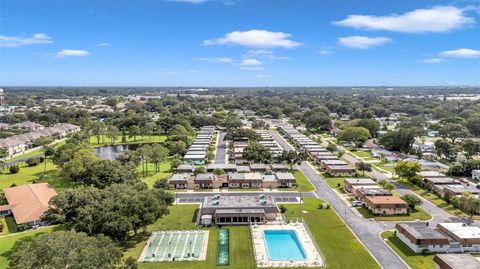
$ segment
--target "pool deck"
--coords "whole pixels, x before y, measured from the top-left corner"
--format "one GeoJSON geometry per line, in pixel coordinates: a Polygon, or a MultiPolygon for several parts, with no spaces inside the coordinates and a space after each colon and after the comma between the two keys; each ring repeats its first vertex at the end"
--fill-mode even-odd
{"type": "Polygon", "coordinates": [[[254,249],[254,251],[257,267],[320,267],[324,265],[323,259],[307,230],[304,223],[298,222],[299,223],[279,224],[267,224],[265,225],[251,226],[252,238],[254,249]],[[266,243],[265,243],[263,233],[266,230],[295,230],[299,240],[302,245],[307,257],[306,260],[298,261],[292,261],[288,260],[282,261],[277,261],[269,260],[267,253],[266,243]]]}

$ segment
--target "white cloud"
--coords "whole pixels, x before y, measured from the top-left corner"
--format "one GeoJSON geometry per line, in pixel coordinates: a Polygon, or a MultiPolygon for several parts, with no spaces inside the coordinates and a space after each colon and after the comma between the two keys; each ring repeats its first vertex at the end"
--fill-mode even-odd
{"type": "Polygon", "coordinates": [[[385,16],[357,15],[350,15],[344,20],[332,22],[336,25],[351,27],[358,29],[375,30],[385,30],[390,31],[411,33],[432,32],[444,32],[459,28],[468,25],[472,24],[476,21],[474,19],[465,15],[465,10],[452,6],[439,6],[429,9],[418,9],[402,14],[393,14],[385,16]]]}
{"type": "Polygon", "coordinates": [[[203,58],[195,58],[195,60],[204,62],[219,63],[230,63],[234,60],[228,57],[205,57],[203,58]]]}
{"type": "Polygon", "coordinates": [[[256,66],[261,65],[264,63],[260,61],[255,59],[244,59],[240,64],[240,65],[245,66],[256,66]]]}
{"type": "Polygon", "coordinates": [[[383,37],[377,37],[357,36],[351,36],[347,37],[342,37],[338,39],[338,41],[341,45],[352,48],[359,49],[366,49],[375,46],[377,46],[385,44],[391,42],[391,39],[383,37]]]}
{"type": "Polygon", "coordinates": [[[465,48],[459,48],[461,49],[442,51],[444,52],[439,53],[439,56],[443,57],[456,58],[480,58],[480,50],[471,49],[465,48]]]}
{"type": "Polygon", "coordinates": [[[59,51],[58,51],[56,55],[57,58],[63,58],[72,56],[79,57],[84,57],[89,55],[91,53],[85,50],[84,50],[64,49],[59,51]]]}
{"type": "Polygon", "coordinates": [[[430,58],[422,60],[423,63],[430,64],[437,64],[443,62],[443,59],[439,58],[430,58]]]}
{"type": "Polygon", "coordinates": [[[102,42],[95,45],[98,47],[105,47],[110,46],[110,44],[105,42],[102,42]]]}
{"type": "Polygon", "coordinates": [[[45,44],[53,43],[52,38],[47,35],[43,33],[36,33],[28,37],[8,36],[0,35],[0,47],[19,47],[28,45],[45,44]]]}
{"type": "Polygon", "coordinates": [[[273,32],[265,30],[250,30],[245,32],[237,31],[231,32],[224,35],[224,37],[208,40],[206,40],[202,43],[205,45],[225,45],[229,44],[238,45],[255,48],[272,48],[276,47],[289,48],[293,48],[301,45],[301,43],[294,41],[290,39],[291,34],[280,32],[273,32]]]}
{"type": "Polygon", "coordinates": [[[261,66],[244,66],[240,69],[247,71],[261,71],[265,69],[261,66]]]}

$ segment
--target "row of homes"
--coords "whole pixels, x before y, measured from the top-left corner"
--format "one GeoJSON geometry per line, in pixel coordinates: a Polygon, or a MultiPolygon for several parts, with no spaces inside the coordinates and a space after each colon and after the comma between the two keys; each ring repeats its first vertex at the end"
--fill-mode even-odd
{"type": "Polygon", "coordinates": [[[464,193],[469,193],[473,195],[480,195],[480,190],[476,188],[473,184],[467,183],[463,183],[456,179],[447,176],[443,174],[436,171],[423,171],[419,173],[422,178],[422,182],[421,183],[423,187],[435,193],[441,197],[451,197],[455,196],[460,197],[464,193]]]}
{"type": "Polygon", "coordinates": [[[278,127],[279,131],[291,141],[298,149],[300,151],[305,153],[312,159],[322,168],[323,168],[328,175],[337,177],[340,176],[356,176],[356,169],[351,167],[345,162],[341,160],[336,156],[329,152],[323,147],[313,140],[300,132],[290,125],[284,125],[278,127]]]}
{"type": "Polygon", "coordinates": [[[346,191],[354,195],[359,200],[363,202],[365,206],[374,214],[379,215],[399,215],[408,214],[408,204],[400,198],[392,195],[392,193],[380,187],[376,182],[369,178],[344,178],[344,187],[346,191]]]}
{"type": "Polygon", "coordinates": [[[50,137],[54,139],[59,139],[63,138],[72,133],[78,132],[80,129],[80,127],[76,125],[66,123],[62,123],[49,127],[41,128],[27,133],[11,136],[0,140],[0,148],[4,148],[7,152],[9,157],[10,156],[23,153],[28,150],[34,148],[36,140],[42,137],[50,137]]]}
{"type": "Polygon", "coordinates": [[[193,173],[175,173],[170,180],[170,185],[172,189],[205,189],[216,188],[214,189],[223,188],[279,188],[294,187],[296,184],[296,178],[292,173],[288,172],[265,173],[253,172],[243,173],[237,172],[230,172],[220,175],[216,175],[208,172],[194,175],[193,173]]]}
{"type": "Polygon", "coordinates": [[[429,227],[427,223],[417,222],[412,222],[408,223],[400,223],[396,224],[396,236],[417,254],[427,250],[430,252],[441,253],[453,253],[476,252],[480,252],[480,227],[474,226],[469,226],[463,223],[440,223],[435,227],[429,227]]]}
{"type": "Polygon", "coordinates": [[[184,164],[188,164],[201,165],[205,164],[206,160],[206,155],[208,147],[216,141],[212,141],[215,131],[215,126],[205,126],[201,128],[194,141],[183,158],[184,164]]]}

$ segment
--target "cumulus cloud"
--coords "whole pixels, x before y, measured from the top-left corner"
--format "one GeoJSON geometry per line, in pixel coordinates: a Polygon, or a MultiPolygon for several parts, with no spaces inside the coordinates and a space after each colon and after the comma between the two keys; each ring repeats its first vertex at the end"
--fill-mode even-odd
{"type": "Polygon", "coordinates": [[[232,63],[233,61],[234,60],[228,57],[205,57],[203,58],[195,58],[195,60],[203,62],[220,63],[232,63]]]}
{"type": "Polygon", "coordinates": [[[383,30],[410,33],[435,32],[445,32],[472,24],[476,21],[473,18],[466,16],[464,9],[459,8],[452,6],[437,6],[430,9],[418,9],[402,14],[394,14],[383,16],[361,15],[350,15],[344,20],[332,22],[333,24],[341,26],[352,27],[357,29],[374,30],[383,30]]]}
{"type": "Polygon", "coordinates": [[[339,44],[340,44],[347,47],[358,49],[366,49],[375,46],[377,46],[385,44],[391,42],[391,38],[381,37],[377,37],[357,36],[351,36],[347,37],[342,37],[338,39],[339,44]]]}
{"type": "Polygon", "coordinates": [[[255,48],[272,48],[276,47],[287,48],[293,48],[301,45],[301,43],[294,41],[290,39],[291,34],[280,32],[273,32],[265,30],[251,30],[247,31],[236,31],[225,34],[223,37],[214,39],[207,40],[203,41],[203,45],[226,45],[228,44],[237,45],[255,48]]]}
{"type": "Polygon", "coordinates": [[[36,33],[28,37],[10,36],[8,36],[0,35],[0,47],[18,47],[30,45],[46,44],[53,43],[53,40],[47,35],[43,33],[36,33]]]}
{"type": "Polygon", "coordinates": [[[256,66],[264,64],[260,61],[255,59],[244,59],[240,64],[240,65],[245,66],[256,66]]]}
{"type": "Polygon", "coordinates": [[[439,56],[443,57],[454,58],[480,58],[480,50],[471,49],[467,48],[459,48],[461,49],[442,51],[444,52],[439,53],[439,56]]]}
{"type": "Polygon", "coordinates": [[[57,58],[63,58],[72,56],[75,57],[84,57],[89,55],[91,53],[85,50],[66,49],[64,49],[59,51],[58,51],[56,55],[57,58]]]}
{"type": "Polygon", "coordinates": [[[430,64],[437,64],[443,62],[443,59],[439,58],[430,58],[422,60],[423,63],[430,64]]]}

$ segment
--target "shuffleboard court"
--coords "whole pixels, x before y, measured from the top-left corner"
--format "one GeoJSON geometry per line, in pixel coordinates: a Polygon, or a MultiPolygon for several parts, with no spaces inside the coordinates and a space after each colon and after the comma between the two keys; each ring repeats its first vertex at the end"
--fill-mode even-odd
{"type": "Polygon", "coordinates": [[[140,256],[139,261],[142,262],[182,261],[205,260],[208,242],[209,231],[197,230],[191,230],[189,231],[162,231],[154,232],[146,244],[140,256]]]}

